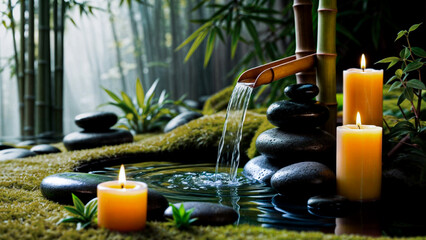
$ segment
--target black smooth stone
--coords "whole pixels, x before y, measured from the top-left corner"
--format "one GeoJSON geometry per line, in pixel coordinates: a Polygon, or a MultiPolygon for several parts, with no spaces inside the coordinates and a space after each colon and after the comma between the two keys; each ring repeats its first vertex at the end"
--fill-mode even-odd
{"type": "Polygon", "coordinates": [[[260,155],[248,161],[244,167],[243,174],[249,178],[253,178],[257,180],[266,184],[270,185],[270,180],[273,174],[283,167],[285,166],[279,162],[275,161],[271,161],[266,157],[264,155],[260,155]]]}
{"type": "MultiPolygon", "coordinates": [[[[234,223],[238,218],[238,213],[234,209],[230,207],[212,203],[200,202],[183,202],[183,205],[186,211],[187,210],[194,208],[194,210],[191,215],[191,218],[198,218],[192,225],[200,225],[207,226],[205,225],[217,226],[226,225],[234,223]]],[[[172,209],[173,208],[169,207],[164,212],[164,217],[169,219],[173,218],[172,209]]],[[[179,208],[181,203],[177,203],[173,205],[179,208]]]]}
{"type": "Polygon", "coordinates": [[[36,145],[29,150],[37,154],[45,154],[60,153],[61,151],[61,150],[51,145],[46,144],[42,144],[40,145],[36,145]]]}
{"type": "MultiPolygon", "coordinates": [[[[63,204],[72,205],[72,200],[71,193],[73,193],[85,203],[86,203],[92,199],[97,197],[97,185],[103,182],[115,180],[115,178],[108,176],[84,173],[72,172],[66,172],[64,173],[54,174],[43,179],[40,186],[41,191],[44,197],[50,200],[63,204]]],[[[159,221],[164,220],[163,213],[168,206],[168,202],[166,198],[158,192],[150,189],[148,189],[148,196],[147,219],[148,221],[154,220],[159,221]]]]}
{"type": "Polygon", "coordinates": [[[346,216],[350,207],[350,201],[346,198],[342,196],[338,195],[322,195],[318,196],[310,197],[307,203],[309,212],[313,213],[313,214],[321,216],[334,217],[341,217],[346,216]]]}
{"type": "Polygon", "coordinates": [[[311,84],[294,84],[286,87],[284,90],[285,95],[294,100],[303,101],[307,101],[311,100],[318,95],[319,91],[319,88],[315,85],[311,84]]]}
{"type": "Polygon", "coordinates": [[[268,108],[266,114],[269,121],[274,125],[284,129],[301,129],[314,128],[322,125],[328,120],[329,116],[329,111],[327,107],[314,102],[308,103],[304,103],[292,101],[283,100],[272,103],[268,108]]]}
{"type": "Polygon", "coordinates": [[[0,161],[5,160],[7,160],[21,158],[31,157],[36,155],[35,153],[26,149],[14,148],[10,148],[12,149],[8,149],[2,150],[0,152],[0,161]]]}
{"type": "Polygon", "coordinates": [[[84,113],[80,114],[75,117],[75,121],[76,125],[82,128],[87,131],[95,132],[107,130],[115,124],[116,124],[118,119],[115,113],[111,112],[90,112],[88,113],[84,113]]]}
{"type": "Polygon", "coordinates": [[[98,133],[82,131],[80,132],[74,132],[69,134],[64,137],[63,142],[65,146],[68,150],[73,150],[88,149],[95,148],[108,145],[116,145],[124,143],[128,143],[133,142],[133,135],[129,131],[118,129],[112,129],[105,132],[98,132],[98,133]]]}
{"type": "Polygon", "coordinates": [[[171,131],[176,128],[189,122],[195,119],[199,118],[203,116],[201,113],[190,111],[192,112],[184,112],[178,115],[168,122],[164,129],[165,134],[166,133],[171,131]]]}
{"type": "Polygon", "coordinates": [[[320,163],[316,162],[302,162],[290,165],[281,169],[274,174],[271,179],[271,186],[280,194],[296,198],[307,198],[322,194],[334,194],[336,187],[336,177],[332,170],[320,163]]]}
{"type": "Polygon", "coordinates": [[[16,144],[17,147],[24,147],[33,146],[37,144],[36,141],[32,140],[25,140],[27,141],[23,141],[16,144]]]}
{"type": "Polygon", "coordinates": [[[2,150],[14,148],[15,147],[5,144],[1,144],[0,142],[0,150],[2,150]]]}
{"type": "Polygon", "coordinates": [[[256,147],[258,151],[273,161],[279,161],[288,165],[292,163],[304,161],[317,161],[325,164],[334,170],[335,166],[335,138],[331,134],[319,129],[312,129],[309,131],[298,133],[277,128],[270,129],[260,134],[256,140],[256,147]]]}

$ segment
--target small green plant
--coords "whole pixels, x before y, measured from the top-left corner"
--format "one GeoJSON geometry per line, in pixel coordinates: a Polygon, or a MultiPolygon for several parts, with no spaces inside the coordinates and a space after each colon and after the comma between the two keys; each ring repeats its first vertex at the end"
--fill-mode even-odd
{"type": "Polygon", "coordinates": [[[123,111],[124,115],[120,120],[120,126],[124,127],[129,130],[132,130],[137,133],[143,133],[155,131],[161,128],[173,117],[178,113],[171,109],[171,107],[179,105],[184,106],[182,102],[182,98],[176,101],[169,100],[165,90],[163,90],[158,98],[154,98],[155,92],[158,83],[157,79],[145,94],[145,92],[139,79],[136,80],[136,99],[132,101],[132,100],[123,90],[121,93],[122,98],[118,97],[115,93],[107,89],[103,88],[107,94],[111,97],[114,102],[109,102],[103,105],[111,105],[117,107],[123,111]]]}
{"type": "Polygon", "coordinates": [[[425,94],[422,95],[422,90],[426,90],[426,87],[422,79],[421,70],[425,65],[426,51],[419,47],[411,46],[409,37],[411,33],[417,29],[422,23],[412,25],[408,30],[403,30],[398,33],[395,41],[402,39],[406,39],[406,44],[400,52],[398,56],[386,57],[376,63],[387,63],[389,69],[395,66],[397,67],[392,77],[388,80],[386,84],[390,85],[389,91],[393,91],[397,92],[399,96],[397,101],[397,105],[400,110],[403,117],[395,126],[391,127],[384,121],[390,132],[386,138],[391,145],[391,149],[388,153],[388,157],[392,158],[398,154],[408,154],[412,156],[411,159],[415,159],[416,166],[420,166],[422,180],[426,175],[426,141],[423,139],[426,132],[426,127],[422,125],[422,114],[421,110],[422,102],[425,101],[425,94]]]}
{"type": "Polygon", "coordinates": [[[76,230],[80,230],[85,228],[91,225],[92,222],[96,222],[97,216],[97,211],[98,203],[97,198],[95,198],[90,201],[85,205],[82,202],[78,197],[73,194],[72,195],[72,196],[74,207],[64,206],[65,210],[66,210],[74,215],[75,216],[68,216],[58,221],[57,224],[58,225],[62,223],[75,223],[76,225],[76,230]]]}
{"type": "Polygon", "coordinates": [[[179,208],[170,203],[169,205],[172,209],[173,217],[173,219],[168,220],[173,224],[179,229],[187,228],[189,227],[191,223],[195,222],[198,219],[196,218],[191,218],[191,215],[194,210],[194,208],[190,209],[186,211],[183,204],[181,204],[179,208]]]}

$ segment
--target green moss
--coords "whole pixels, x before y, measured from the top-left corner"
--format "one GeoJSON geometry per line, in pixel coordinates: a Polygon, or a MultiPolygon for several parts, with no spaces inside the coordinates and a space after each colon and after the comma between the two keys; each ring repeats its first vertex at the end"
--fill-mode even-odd
{"type": "Polygon", "coordinates": [[[226,109],[234,88],[234,86],[229,86],[210,97],[205,103],[202,112],[205,115],[207,115],[215,113],[221,111],[226,110],[226,109]]]}
{"type": "Polygon", "coordinates": [[[266,130],[271,129],[276,127],[273,125],[265,118],[265,119],[259,127],[255,133],[250,144],[250,146],[247,151],[247,156],[251,159],[259,155],[255,145],[257,137],[266,130]]]}
{"type": "MultiPolygon", "coordinates": [[[[43,178],[56,173],[70,171],[81,163],[93,162],[100,158],[114,158],[120,155],[133,154],[140,154],[148,152],[159,154],[168,152],[173,153],[183,148],[188,154],[189,149],[196,148],[203,150],[218,147],[216,142],[223,128],[224,112],[198,119],[176,129],[170,133],[147,137],[138,142],[116,146],[111,146],[88,150],[66,152],[55,154],[37,156],[30,158],[10,160],[0,162],[0,222],[0,239],[128,239],[233,239],[237,240],[256,239],[366,239],[358,236],[337,236],[315,232],[300,232],[262,228],[246,225],[235,226],[231,225],[220,227],[193,227],[185,231],[179,230],[165,223],[149,222],[145,230],[141,232],[126,234],[95,228],[80,231],[76,231],[73,225],[64,224],[57,226],[55,222],[67,215],[62,205],[46,200],[41,194],[39,186],[43,178]],[[188,143],[191,147],[186,146],[188,143]]],[[[243,146],[247,147],[259,125],[266,122],[264,115],[248,112],[244,129],[243,146]]]]}

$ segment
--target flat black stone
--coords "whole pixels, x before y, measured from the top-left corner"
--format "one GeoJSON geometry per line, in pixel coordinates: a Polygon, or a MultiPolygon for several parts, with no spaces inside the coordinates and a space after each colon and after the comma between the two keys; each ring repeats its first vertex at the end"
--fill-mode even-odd
{"type": "Polygon", "coordinates": [[[13,146],[5,144],[0,144],[0,150],[2,150],[14,148],[13,146]]]}
{"type": "Polygon", "coordinates": [[[36,145],[29,150],[37,154],[46,154],[59,153],[61,152],[60,149],[57,148],[51,145],[47,144],[42,144],[40,145],[36,145]]]}
{"type": "Polygon", "coordinates": [[[335,166],[335,138],[325,131],[318,129],[312,129],[309,131],[297,133],[290,131],[277,128],[270,129],[260,134],[256,140],[256,147],[258,151],[267,157],[272,161],[278,161],[288,164],[304,161],[317,161],[325,164],[334,170],[335,166]]]}
{"type": "Polygon", "coordinates": [[[330,217],[341,217],[346,216],[350,208],[350,201],[346,198],[342,196],[338,195],[322,195],[318,196],[310,197],[307,203],[309,212],[316,215],[330,217]]]}
{"type": "Polygon", "coordinates": [[[87,131],[97,132],[107,130],[115,124],[116,124],[118,119],[115,113],[111,112],[90,112],[88,113],[84,113],[80,114],[75,117],[75,121],[76,125],[82,128],[87,131]]]}
{"type": "Polygon", "coordinates": [[[23,141],[16,144],[17,147],[24,147],[33,146],[37,144],[36,141],[32,140],[25,140],[27,141],[23,141]]]}
{"type": "Polygon", "coordinates": [[[116,145],[124,143],[128,143],[133,142],[133,135],[129,131],[116,129],[112,129],[105,132],[96,132],[98,133],[84,131],[71,133],[64,137],[63,142],[65,146],[68,150],[73,150],[88,149],[95,148],[108,145],[116,145]]]}
{"type": "Polygon", "coordinates": [[[36,155],[35,153],[26,149],[14,148],[10,148],[12,149],[8,149],[2,150],[0,152],[0,161],[5,160],[7,160],[21,158],[31,157],[36,155]]]}
{"type": "Polygon", "coordinates": [[[308,128],[314,128],[322,125],[328,120],[329,116],[329,111],[327,107],[317,103],[313,102],[309,102],[304,103],[292,101],[283,100],[272,103],[268,108],[266,114],[269,121],[274,125],[281,128],[286,129],[300,129],[305,130],[308,128]]]}
{"type": "Polygon", "coordinates": [[[193,120],[203,116],[201,113],[195,112],[189,111],[191,112],[184,112],[178,115],[174,118],[168,122],[164,129],[165,134],[166,133],[171,131],[176,128],[189,122],[193,120]]]}
{"type": "Polygon", "coordinates": [[[296,198],[307,198],[322,194],[334,194],[336,187],[336,177],[332,170],[331,170],[326,166],[317,162],[302,162],[290,165],[281,169],[274,174],[271,179],[271,185],[278,193],[296,198]]]}
{"type": "Polygon", "coordinates": [[[294,84],[286,87],[284,90],[285,95],[292,99],[292,100],[303,101],[307,101],[311,100],[318,95],[319,91],[319,89],[316,85],[310,84],[294,84]]]}
{"type": "MultiPolygon", "coordinates": [[[[205,226],[209,225],[214,226],[218,226],[231,224],[238,220],[238,213],[234,209],[230,207],[212,203],[200,202],[185,202],[183,203],[185,210],[188,210],[194,208],[194,210],[191,215],[191,218],[198,218],[192,225],[201,225],[205,226]]],[[[168,207],[164,213],[165,218],[172,219],[172,208],[168,207]]],[[[179,208],[181,203],[177,203],[173,205],[179,208]]]]}
{"type": "Polygon", "coordinates": [[[279,162],[275,161],[271,161],[266,157],[263,154],[252,159],[249,162],[248,161],[244,167],[243,174],[248,177],[253,178],[257,180],[266,184],[270,185],[270,180],[273,174],[283,167],[285,166],[279,162]]]}
{"type": "MultiPolygon", "coordinates": [[[[40,186],[43,196],[49,200],[63,204],[72,205],[72,200],[71,193],[73,193],[81,199],[85,204],[92,199],[97,197],[97,185],[103,182],[115,180],[117,179],[114,177],[85,173],[71,172],[66,172],[64,173],[54,174],[43,179],[40,186]]],[[[163,213],[168,206],[168,202],[166,198],[158,192],[148,189],[148,197],[147,220],[151,221],[152,220],[160,221],[164,219],[163,213]]]]}

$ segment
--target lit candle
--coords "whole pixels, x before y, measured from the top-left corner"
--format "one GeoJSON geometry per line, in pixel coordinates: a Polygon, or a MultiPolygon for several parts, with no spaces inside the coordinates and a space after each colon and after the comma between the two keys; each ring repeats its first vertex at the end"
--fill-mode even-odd
{"type": "Polygon", "coordinates": [[[343,72],[343,125],[350,124],[355,124],[356,113],[359,112],[363,117],[364,124],[382,126],[383,116],[383,70],[365,69],[366,66],[364,53],[361,59],[361,69],[349,69],[343,72]]]}
{"type": "Polygon", "coordinates": [[[135,231],[144,229],[146,223],[147,203],[147,191],[148,189],[146,184],[141,182],[126,181],[124,168],[123,164],[120,169],[118,181],[111,181],[102,183],[97,186],[98,208],[98,225],[112,230],[121,231],[135,231]]]}
{"type": "Polygon", "coordinates": [[[337,153],[336,166],[337,188],[337,193],[353,201],[372,201],[380,199],[382,170],[382,128],[374,125],[361,125],[361,118],[358,112],[357,117],[357,124],[346,125],[337,127],[337,153]]]}

